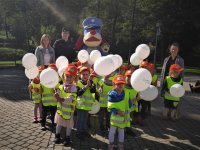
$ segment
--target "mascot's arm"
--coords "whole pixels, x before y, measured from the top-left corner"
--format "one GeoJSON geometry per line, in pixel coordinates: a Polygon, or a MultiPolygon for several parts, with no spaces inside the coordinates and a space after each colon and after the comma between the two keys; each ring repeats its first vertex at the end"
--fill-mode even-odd
{"type": "Polygon", "coordinates": [[[83,46],[83,37],[85,36],[82,35],[81,34],[75,44],[75,50],[81,50],[83,46]]]}

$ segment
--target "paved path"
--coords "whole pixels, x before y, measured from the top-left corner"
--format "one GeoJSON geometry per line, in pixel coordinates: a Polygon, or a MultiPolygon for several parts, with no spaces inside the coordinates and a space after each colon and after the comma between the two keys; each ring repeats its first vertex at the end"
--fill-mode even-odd
{"type": "MultiPolygon", "coordinates": [[[[17,149],[21,150],[24,149],[43,149],[68,150],[72,149],[89,150],[101,149],[103,150],[107,149],[107,145],[108,141],[107,137],[108,133],[99,131],[97,117],[93,116],[91,120],[92,126],[91,131],[90,129],[91,136],[84,141],[77,140],[75,136],[75,131],[72,132],[72,142],[71,147],[63,147],[62,144],[56,145],[53,144],[54,134],[49,131],[40,131],[40,124],[32,124],[32,103],[29,99],[29,95],[27,89],[26,89],[28,82],[24,75],[24,70],[20,69],[0,69],[0,119],[0,150],[17,149]]],[[[193,150],[200,149],[200,94],[190,94],[188,86],[188,82],[194,83],[200,76],[186,76],[186,82],[184,85],[187,91],[181,102],[181,116],[179,120],[175,122],[164,121],[160,118],[163,105],[162,99],[158,97],[155,101],[152,102],[152,114],[147,121],[147,125],[143,127],[137,126],[134,130],[140,136],[137,138],[133,138],[130,136],[126,136],[125,143],[125,149],[128,150],[156,150],[154,149],[165,150],[180,149],[193,150]]]]}

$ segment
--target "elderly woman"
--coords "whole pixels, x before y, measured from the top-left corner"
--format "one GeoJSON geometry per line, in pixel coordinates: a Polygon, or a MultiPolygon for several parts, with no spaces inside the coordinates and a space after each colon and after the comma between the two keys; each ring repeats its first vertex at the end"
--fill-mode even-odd
{"type": "Polygon", "coordinates": [[[37,58],[37,66],[48,66],[50,64],[55,63],[55,54],[54,50],[51,46],[50,43],[50,39],[49,35],[45,34],[43,34],[40,41],[40,46],[37,47],[35,51],[35,54],[37,58]]]}
{"type": "MultiPolygon", "coordinates": [[[[163,87],[165,78],[169,73],[169,69],[172,64],[177,64],[181,66],[181,68],[184,68],[184,61],[182,57],[178,55],[180,49],[179,48],[179,44],[177,43],[172,43],[169,48],[170,56],[166,57],[163,64],[162,68],[161,77],[161,85],[160,83],[161,89],[161,96],[163,96],[164,92],[164,91],[163,87]]],[[[180,75],[182,79],[183,77],[183,72],[180,75]]]]}

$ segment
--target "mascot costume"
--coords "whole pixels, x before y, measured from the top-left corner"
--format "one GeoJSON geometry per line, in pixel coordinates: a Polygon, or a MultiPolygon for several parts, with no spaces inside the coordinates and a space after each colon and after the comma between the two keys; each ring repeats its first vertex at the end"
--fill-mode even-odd
{"type": "Polygon", "coordinates": [[[102,38],[101,31],[103,24],[101,20],[95,17],[89,17],[84,20],[82,24],[84,29],[84,34],[80,36],[78,40],[77,40],[75,45],[75,49],[78,50],[84,49],[88,51],[89,54],[92,50],[99,50],[103,56],[107,55],[110,47],[110,45],[102,38]]]}

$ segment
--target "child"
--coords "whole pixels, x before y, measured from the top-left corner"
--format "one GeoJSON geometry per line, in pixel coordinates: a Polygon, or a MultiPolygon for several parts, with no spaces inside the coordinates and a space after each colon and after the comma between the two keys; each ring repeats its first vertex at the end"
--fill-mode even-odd
{"type": "MultiPolygon", "coordinates": [[[[46,87],[43,85],[41,86],[42,92],[42,107],[43,111],[42,115],[43,117],[41,123],[42,128],[40,129],[45,130],[46,130],[46,122],[47,112],[50,112],[50,118],[52,123],[51,130],[53,131],[55,126],[54,119],[56,111],[57,105],[57,101],[55,97],[54,96],[54,90],[55,89],[46,87]]],[[[57,71],[56,65],[54,64],[49,64],[49,66],[47,66],[57,71]]]]}
{"type": "Polygon", "coordinates": [[[64,73],[64,84],[59,86],[58,90],[56,91],[55,96],[58,102],[57,105],[57,111],[55,117],[55,123],[57,124],[56,129],[56,133],[54,142],[57,144],[60,143],[60,138],[61,128],[64,127],[66,128],[66,138],[64,141],[64,146],[67,146],[70,142],[70,135],[74,124],[73,117],[74,112],[75,108],[75,101],[77,89],[74,83],[76,76],[77,72],[77,68],[75,66],[69,65],[66,69],[64,73]]]}
{"type": "Polygon", "coordinates": [[[100,130],[104,131],[106,129],[109,129],[110,125],[109,124],[109,114],[107,109],[108,97],[108,92],[112,90],[113,86],[112,85],[112,80],[109,79],[111,75],[106,75],[108,76],[104,76],[106,77],[102,79],[98,82],[99,87],[98,91],[99,89],[100,96],[99,101],[100,105],[99,118],[100,130]],[[104,120],[105,117],[106,121],[106,123],[104,120]],[[105,122],[105,126],[104,127],[104,122],[105,122]],[[106,128],[105,127],[106,125],[106,128]]]}
{"type": "MultiPolygon", "coordinates": [[[[132,88],[130,81],[131,76],[133,72],[132,70],[127,70],[125,74],[126,85],[125,86],[126,91],[128,91],[130,96],[130,100],[133,102],[132,105],[131,112],[131,116],[133,120],[132,121],[133,125],[134,123],[135,125],[138,120],[138,108],[137,95],[137,91],[132,88]]],[[[134,134],[133,136],[135,136],[134,134]]]]}
{"type": "Polygon", "coordinates": [[[173,122],[176,118],[176,113],[177,109],[180,99],[180,98],[171,96],[169,91],[172,85],[173,86],[175,84],[183,84],[183,80],[180,76],[180,74],[183,70],[184,69],[179,66],[181,65],[175,64],[174,64],[170,66],[169,77],[168,75],[165,79],[164,86],[165,95],[164,96],[164,111],[163,113],[164,119],[171,119],[173,122]]]}
{"type": "MultiPolygon", "coordinates": [[[[152,76],[152,80],[151,85],[154,85],[156,88],[157,86],[158,77],[156,73],[155,75],[155,65],[152,63],[148,63],[148,69],[150,72],[152,76]]],[[[151,101],[149,101],[149,104],[147,106],[147,110],[149,115],[151,115],[151,101]]]]}
{"type": "MultiPolygon", "coordinates": [[[[138,106],[140,113],[140,121],[139,119],[140,126],[144,126],[145,124],[145,120],[147,117],[147,108],[149,107],[150,109],[150,101],[146,101],[142,99],[141,98],[138,102],[138,106]],[[140,107],[141,105],[141,109],[140,107]]],[[[149,70],[149,66],[147,65],[149,65],[148,61],[144,60],[143,60],[140,65],[139,67],[141,68],[145,68],[145,69],[149,70]]]]}
{"type": "Polygon", "coordinates": [[[118,76],[114,77],[113,82],[114,89],[108,93],[108,110],[110,113],[111,114],[110,119],[109,141],[108,149],[111,150],[113,150],[114,146],[114,140],[116,129],[118,129],[118,140],[119,138],[118,149],[120,150],[124,150],[124,128],[126,127],[130,127],[130,114],[129,96],[129,92],[127,92],[124,90],[125,84],[125,77],[122,75],[116,75],[118,76]]]}
{"type": "MultiPolygon", "coordinates": [[[[41,121],[42,117],[42,110],[41,95],[41,89],[40,85],[39,74],[37,77],[33,79],[28,87],[29,91],[32,92],[32,98],[34,106],[33,111],[34,109],[34,118],[33,123],[37,123],[41,121]],[[39,118],[37,117],[38,113],[38,109],[39,111],[39,118]]],[[[44,71],[44,66],[39,66],[38,68],[40,74],[43,69],[44,71]]]]}
{"type": "Polygon", "coordinates": [[[79,72],[80,76],[80,79],[78,80],[77,87],[77,102],[76,106],[77,110],[77,117],[76,124],[77,132],[77,136],[79,139],[83,139],[85,135],[89,135],[89,133],[87,131],[87,127],[88,111],[90,111],[95,100],[93,97],[92,93],[96,93],[96,86],[93,82],[89,77],[90,77],[90,69],[87,67],[81,67],[79,72]]]}

